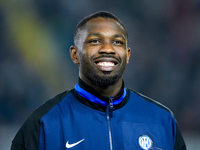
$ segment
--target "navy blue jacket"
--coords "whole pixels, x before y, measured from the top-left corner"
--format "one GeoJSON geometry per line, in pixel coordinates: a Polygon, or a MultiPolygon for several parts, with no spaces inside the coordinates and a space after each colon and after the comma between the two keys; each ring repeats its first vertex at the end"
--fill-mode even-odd
{"type": "Polygon", "coordinates": [[[45,103],[35,110],[29,117],[18,132],[12,143],[11,150],[65,150],[69,149],[76,150],[149,150],[187,150],[179,128],[173,115],[169,109],[155,101],[148,98],[134,91],[123,87],[119,95],[113,98],[101,96],[93,89],[80,80],[75,89],[70,90],[58,95],[45,103]]]}

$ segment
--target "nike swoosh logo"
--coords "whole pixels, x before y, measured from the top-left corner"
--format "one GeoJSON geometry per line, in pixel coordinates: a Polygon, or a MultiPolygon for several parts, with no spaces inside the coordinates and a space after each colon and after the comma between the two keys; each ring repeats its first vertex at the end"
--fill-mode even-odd
{"type": "Polygon", "coordinates": [[[66,146],[66,148],[71,148],[77,145],[86,139],[83,139],[75,143],[71,144],[69,144],[69,141],[67,141],[66,146]]]}

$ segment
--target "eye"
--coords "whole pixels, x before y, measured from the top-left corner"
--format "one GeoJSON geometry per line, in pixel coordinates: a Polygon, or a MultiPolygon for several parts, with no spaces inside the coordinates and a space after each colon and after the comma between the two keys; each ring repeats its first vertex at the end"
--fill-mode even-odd
{"type": "Polygon", "coordinates": [[[124,45],[124,42],[119,40],[116,40],[112,42],[114,43],[112,44],[117,45],[124,45]]]}
{"type": "Polygon", "coordinates": [[[100,44],[102,42],[98,39],[92,39],[88,41],[90,42],[88,43],[95,44],[100,44]]]}

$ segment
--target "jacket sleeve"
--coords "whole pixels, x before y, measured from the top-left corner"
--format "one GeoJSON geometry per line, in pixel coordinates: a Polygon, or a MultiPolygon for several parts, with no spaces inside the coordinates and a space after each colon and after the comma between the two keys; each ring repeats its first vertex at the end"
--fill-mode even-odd
{"type": "Polygon", "coordinates": [[[40,129],[40,125],[39,120],[32,116],[28,118],[17,133],[12,142],[11,149],[12,150],[37,150],[39,149],[39,145],[40,129]]]}
{"type": "Polygon", "coordinates": [[[174,150],[187,150],[185,143],[183,138],[179,127],[177,123],[176,124],[176,137],[174,150]]]}
{"type": "Polygon", "coordinates": [[[11,150],[26,150],[23,145],[21,145],[17,143],[12,143],[11,150]]]}
{"type": "Polygon", "coordinates": [[[41,125],[40,120],[48,111],[62,100],[70,91],[66,91],[62,93],[47,101],[36,109],[31,114],[22,126],[12,141],[11,150],[37,150],[39,149],[40,133],[40,127],[41,125]]]}

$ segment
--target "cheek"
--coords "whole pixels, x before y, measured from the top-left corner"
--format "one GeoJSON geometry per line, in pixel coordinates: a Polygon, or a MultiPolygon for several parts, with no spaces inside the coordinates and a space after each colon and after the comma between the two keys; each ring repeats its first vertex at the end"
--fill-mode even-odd
{"type": "Polygon", "coordinates": [[[88,50],[83,50],[82,54],[83,60],[84,58],[84,61],[88,62],[92,62],[92,60],[95,56],[95,50],[93,49],[86,49],[88,50]]]}
{"type": "Polygon", "coordinates": [[[120,52],[119,54],[122,60],[122,62],[127,62],[127,59],[128,55],[124,50],[122,52],[121,50],[121,54],[120,52]]]}
{"type": "Polygon", "coordinates": [[[88,54],[83,52],[82,51],[79,55],[80,66],[83,68],[88,67],[90,63],[90,58],[88,54]]]}

